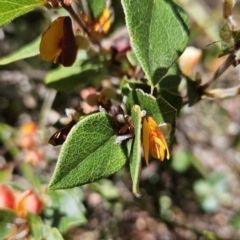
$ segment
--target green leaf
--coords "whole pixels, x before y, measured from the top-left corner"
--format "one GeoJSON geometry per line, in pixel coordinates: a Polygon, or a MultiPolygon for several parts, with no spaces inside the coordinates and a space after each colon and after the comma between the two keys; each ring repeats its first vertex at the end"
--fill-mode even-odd
{"type": "Polygon", "coordinates": [[[142,196],[139,190],[139,182],[141,171],[141,123],[141,110],[139,106],[138,105],[134,105],[131,112],[132,119],[134,127],[134,134],[135,132],[133,143],[132,153],[130,157],[130,170],[132,181],[132,190],[133,194],[137,197],[138,197],[142,196]]]}
{"type": "Polygon", "coordinates": [[[197,195],[201,198],[207,197],[206,196],[211,194],[212,191],[212,187],[210,183],[205,180],[201,179],[199,180],[197,180],[194,184],[194,190],[197,195]]]}
{"type": "Polygon", "coordinates": [[[84,214],[85,213],[85,209],[81,201],[81,194],[82,194],[79,188],[73,188],[75,189],[61,190],[57,191],[58,195],[58,204],[57,208],[64,216],[61,217],[60,222],[58,228],[60,232],[64,233],[72,227],[85,223],[87,221],[84,214]]]}
{"type": "Polygon", "coordinates": [[[172,125],[172,130],[170,136],[173,134],[175,125],[177,110],[161,97],[156,98],[150,94],[145,93],[140,89],[132,89],[125,87],[123,90],[124,94],[128,97],[127,98],[126,106],[128,110],[132,108],[135,104],[139,105],[142,110],[146,110],[147,114],[147,115],[151,116],[155,119],[158,124],[163,123],[168,123],[172,125]]]}
{"type": "Polygon", "coordinates": [[[161,91],[164,91],[169,92],[176,95],[179,95],[179,91],[178,89],[182,79],[180,76],[181,74],[181,72],[176,64],[174,64],[169,70],[167,74],[162,78],[158,86],[161,91]]]}
{"type": "Polygon", "coordinates": [[[13,223],[16,216],[14,212],[12,210],[0,209],[0,222],[3,223],[13,223]]]}
{"type": "MultiPolygon", "coordinates": [[[[11,167],[7,167],[3,169],[1,169],[0,180],[0,184],[3,183],[7,183],[5,182],[11,181],[12,177],[12,173],[13,175],[12,171],[13,171],[11,167]]],[[[0,156],[0,161],[3,161],[1,160],[5,161],[4,157],[2,156],[0,156]]]]}
{"type": "Polygon", "coordinates": [[[126,56],[128,60],[132,66],[137,66],[138,62],[137,58],[134,52],[132,51],[127,51],[126,54],[126,56]]]}
{"type": "Polygon", "coordinates": [[[62,147],[56,168],[53,176],[49,185],[49,189],[54,190],[59,189],[70,188],[92,182],[110,175],[118,171],[126,164],[127,158],[127,150],[125,145],[121,145],[115,144],[116,138],[114,127],[115,127],[114,122],[110,116],[104,113],[96,113],[86,117],[75,125],[70,132],[62,147]]]}
{"type": "Polygon", "coordinates": [[[106,7],[106,0],[89,0],[87,1],[88,5],[91,15],[92,18],[94,19],[98,19],[101,15],[103,11],[106,7]]]}
{"type": "Polygon", "coordinates": [[[193,157],[191,153],[183,151],[175,151],[172,157],[172,161],[171,164],[174,170],[178,172],[182,173],[189,169],[190,165],[191,167],[192,159],[193,157]]]}
{"type": "Polygon", "coordinates": [[[17,146],[16,148],[16,145],[13,140],[14,135],[14,131],[15,131],[12,127],[6,124],[2,123],[0,123],[0,142],[2,142],[3,143],[5,147],[9,152],[12,157],[16,157],[19,153],[19,150],[17,146]]]}
{"type": "Polygon", "coordinates": [[[230,222],[234,229],[239,230],[240,228],[240,210],[238,210],[238,211],[234,213],[233,217],[231,218],[230,222]]]}
{"type": "Polygon", "coordinates": [[[5,239],[5,237],[13,231],[14,231],[14,226],[11,224],[13,224],[16,217],[15,213],[11,210],[4,209],[0,209],[0,239],[5,239]]]}
{"type": "Polygon", "coordinates": [[[167,74],[162,79],[159,84],[158,89],[157,95],[159,95],[163,98],[177,110],[177,113],[178,115],[182,106],[182,98],[179,94],[179,93],[178,89],[181,82],[180,71],[177,65],[175,63],[169,70],[167,74]]]}
{"type": "Polygon", "coordinates": [[[49,220],[51,220],[47,223],[55,226],[57,226],[59,230],[63,233],[64,233],[71,228],[80,225],[84,223],[86,223],[85,212],[85,208],[82,203],[83,199],[83,194],[80,188],[78,187],[76,188],[64,190],[48,191],[48,195],[50,198],[52,203],[49,207],[44,209],[44,215],[45,217],[46,215],[49,220]]]}
{"type": "Polygon", "coordinates": [[[34,214],[32,214],[28,213],[27,217],[30,224],[31,235],[33,238],[34,239],[39,240],[37,239],[42,239],[42,222],[40,217],[34,214]]]}
{"type": "Polygon", "coordinates": [[[58,227],[59,231],[62,233],[66,233],[70,228],[78,226],[84,223],[86,223],[86,218],[84,221],[78,217],[74,217],[68,216],[70,217],[62,217],[62,218],[58,227]]]}
{"type": "Polygon", "coordinates": [[[70,91],[77,88],[79,86],[89,84],[100,79],[102,80],[103,77],[106,76],[106,71],[107,65],[106,60],[100,60],[99,58],[95,59],[90,58],[89,60],[85,60],[87,57],[85,51],[80,51],[78,57],[78,61],[76,61],[74,65],[70,67],[65,67],[61,66],[48,72],[45,78],[45,82],[48,87],[53,88],[60,91],[70,91]]]}
{"type": "Polygon", "coordinates": [[[111,1],[111,8],[113,8],[114,16],[114,20],[112,24],[110,29],[110,33],[112,33],[116,31],[120,26],[124,26],[125,24],[125,19],[123,10],[122,6],[121,1],[111,1]]]}
{"type": "Polygon", "coordinates": [[[32,42],[22,47],[16,51],[10,54],[9,55],[2,58],[0,58],[0,65],[5,65],[19,60],[24,59],[35,56],[39,54],[39,46],[41,38],[42,37],[39,37],[32,42]]]}
{"type": "Polygon", "coordinates": [[[43,225],[42,229],[43,233],[43,238],[41,239],[48,240],[64,240],[61,234],[57,228],[52,228],[46,225],[43,225]]]}
{"type": "Polygon", "coordinates": [[[42,0],[22,0],[16,1],[18,0],[14,0],[10,1],[1,1],[0,14],[0,27],[6,24],[16,18],[44,4],[44,1],[42,0]]]}
{"type": "Polygon", "coordinates": [[[170,0],[122,0],[122,2],[126,18],[127,25],[134,50],[143,69],[151,85],[156,85],[167,72],[168,70],[181,54],[187,46],[189,34],[187,15],[185,13],[176,3],[170,0]]]}
{"type": "Polygon", "coordinates": [[[90,189],[94,190],[94,191],[99,193],[105,198],[108,200],[117,200],[115,199],[119,198],[119,192],[117,188],[113,183],[113,182],[107,179],[101,179],[100,181],[92,183],[89,186],[90,189]]]}
{"type": "Polygon", "coordinates": [[[69,67],[65,67],[61,66],[51,71],[46,75],[45,81],[46,85],[50,88],[53,88],[60,91],[70,91],[82,85],[84,85],[89,84],[89,83],[97,78],[101,78],[102,79],[104,75],[98,68],[96,69],[91,69],[90,67],[84,68],[80,66],[76,66],[69,67]]]}
{"type": "Polygon", "coordinates": [[[20,165],[20,170],[21,168],[22,173],[26,180],[28,180],[34,188],[40,191],[41,189],[42,184],[41,183],[40,179],[35,174],[31,165],[27,163],[23,163],[23,161],[20,165]]]}

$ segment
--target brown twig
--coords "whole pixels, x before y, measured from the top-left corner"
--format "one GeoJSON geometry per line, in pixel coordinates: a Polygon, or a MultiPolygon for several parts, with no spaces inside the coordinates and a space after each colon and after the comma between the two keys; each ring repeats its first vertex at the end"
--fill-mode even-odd
{"type": "Polygon", "coordinates": [[[235,59],[236,57],[234,53],[230,54],[229,55],[227,58],[219,67],[215,72],[210,80],[205,83],[206,84],[201,85],[202,90],[204,91],[214,83],[218,77],[224,73],[228,68],[229,67],[235,62],[235,59]]]}

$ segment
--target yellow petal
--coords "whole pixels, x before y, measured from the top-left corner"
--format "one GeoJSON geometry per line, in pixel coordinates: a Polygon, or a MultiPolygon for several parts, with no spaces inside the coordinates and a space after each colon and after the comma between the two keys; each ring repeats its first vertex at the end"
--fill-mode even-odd
{"type": "Polygon", "coordinates": [[[111,24],[111,13],[109,9],[105,9],[100,17],[98,21],[94,26],[94,30],[97,31],[101,31],[105,33],[105,34],[109,31],[111,24]]]}
{"type": "Polygon", "coordinates": [[[150,152],[153,157],[162,161],[164,160],[165,156],[165,151],[167,148],[167,147],[163,141],[155,134],[151,134],[150,139],[150,152]]]}
{"type": "Polygon", "coordinates": [[[57,57],[61,54],[62,48],[62,42],[64,34],[63,30],[64,20],[67,17],[60,17],[56,19],[46,31],[43,35],[40,44],[40,54],[43,60],[47,61],[51,61],[56,60],[57,57]]]}

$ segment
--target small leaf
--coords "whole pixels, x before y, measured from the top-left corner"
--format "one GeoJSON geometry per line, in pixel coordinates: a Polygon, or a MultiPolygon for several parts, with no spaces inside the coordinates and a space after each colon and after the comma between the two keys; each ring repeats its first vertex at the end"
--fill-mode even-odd
{"type": "Polygon", "coordinates": [[[62,217],[62,218],[58,227],[59,231],[62,233],[66,233],[69,229],[80,225],[87,222],[85,221],[87,220],[83,221],[82,219],[76,217],[72,217],[71,216],[67,217],[62,217]]]}
{"type": "Polygon", "coordinates": [[[142,196],[139,190],[139,182],[141,171],[141,110],[139,106],[138,105],[134,105],[131,112],[132,119],[134,127],[134,134],[135,132],[133,143],[132,153],[130,157],[130,171],[132,179],[132,190],[133,194],[137,197],[138,197],[142,196]]]}
{"type": "Polygon", "coordinates": [[[44,225],[42,226],[43,238],[41,239],[48,240],[64,240],[61,234],[57,228],[51,228],[50,226],[44,225]]]}
{"type": "Polygon", "coordinates": [[[16,218],[16,214],[11,210],[4,209],[0,209],[0,222],[3,223],[13,223],[15,218],[16,218]]]}
{"type": "Polygon", "coordinates": [[[6,124],[2,123],[0,123],[0,141],[3,143],[5,147],[9,152],[12,157],[16,157],[19,153],[19,149],[18,148],[14,142],[13,139],[14,135],[14,131],[15,131],[12,127],[6,124]]]}
{"type": "Polygon", "coordinates": [[[174,170],[180,173],[182,173],[188,170],[191,165],[193,156],[192,157],[191,153],[183,151],[175,151],[173,155],[171,164],[174,170]]]}
{"type": "Polygon", "coordinates": [[[57,192],[58,196],[57,200],[59,205],[54,207],[56,207],[63,214],[64,214],[59,221],[60,222],[58,228],[60,232],[65,233],[69,228],[85,223],[87,221],[84,214],[85,213],[85,209],[82,203],[81,195],[82,193],[79,188],[73,188],[73,189],[54,191],[55,194],[57,192]]]}
{"type": "Polygon", "coordinates": [[[91,183],[89,186],[90,189],[94,190],[94,191],[99,193],[105,198],[108,200],[115,200],[120,197],[118,196],[120,195],[118,189],[114,184],[113,182],[107,179],[102,179],[97,182],[91,183]]]}
{"type": "Polygon", "coordinates": [[[5,237],[9,234],[14,231],[14,226],[11,224],[13,224],[16,217],[15,213],[12,210],[0,209],[0,239],[5,239],[5,237]]]}
{"type": "Polygon", "coordinates": [[[160,82],[159,84],[159,88],[157,94],[158,95],[159,95],[163,98],[177,110],[177,113],[178,115],[182,106],[182,98],[179,94],[179,93],[178,89],[181,81],[180,73],[179,69],[175,63],[169,70],[168,72],[160,82]]]}
{"type": "Polygon", "coordinates": [[[50,219],[55,219],[54,223],[62,233],[64,233],[71,228],[75,226],[81,225],[87,221],[84,214],[85,213],[85,209],[82,203],[83,199],[83,194],[80,188],[78,188],[80,187],[76,188],[64,190],[48,191],[48,196],[50,197],[52,204],[50,208],[51,209],[45,209],[45,215],[48,215],[49,220],[50,219]],[[49,215],[48,210],[50,210],[50,214],[49,215]]]}
{"type": "Polygon", "coordinates": [[[179,95],[179,93],[178,89],[182,79],[181,76],[181,72],[177,64],[174,64],[169,70],[167,74],[162,78],[158,86],[156,87],[159,87],[161,91],[166,91],[176,95],[179,95]]]}
{"type": "Polygon", "coordinates": [[[30,43],[20,48],[16,51],[2,58],[0,58],[0,65],[5,65],[19,60],[29,58],[35,56],[39,54],[39,51],[40,37],[39,37],[30,43]]]}
{"type": "Polygon", "coordinates": [[[240,210],[238,210],[238,211],[234,213],[233,217],[231,218],[230,222],[234,229],[239,230],[240,228],[240,210]]]}
{"type": "Polygon", "coordinates": [[[168,70],[181,54],[187,46],[189,34],[187,14],[173,1],[169,0],[157,0],[153,1],[147,0],[122,0],[123,7],[125,12],[126,20],[133,47],[140,63],[146,75],[146,78],[150,81],[151,85],[156,85],[167,72],[168,70]]]}
{"type": "Polygon", "coordinates": [[[30,164],[22,162],[20,165],[20,170],[21,168],[22,173],[26,180],[28,180],[35,189],[40,190],[41,190],[41,186],[42,186],[40,179],[36,176],[33,170],[33,168],[30,164]]]}
{"type": "Polygon", "coordinates": [[[41,218],[38,216],[37,215],[28,213],[27,217],[28,219],[29,224],[30,222],[31,233],[31,237],[32,235],[33,239],[42,239],[42,225],[41,218]]]}
{"type": "Polygon", "coordinates": [[[44,0],[23,0],[19,1],[13,0],[11,1],[3,1],[1,2],[0,15],[0,27],[11,21],[16,18],[44,4],[44,0]]]}
{"type": "Polygon", "coordinates": [[[72,129],[62,147],[56,168],[53,176],[49,185],[49,189],[54,190],[59,189],[70,188],[92,182],[110,175],[118,171],[126,164],[127,158],[127,150],[125,145],[121,145],[115,144],[116,137],[114,130],[114,122],[110,116],[104,113],[96,113],[86,117],[75,125],[72,129]]]}
{"type": "Polygon", "coordinates": [[[132,51],[127,51],[126,54],[126,56],[128,60],[131,64],[133,66],[137,66],[138,62],[137,58],[134,52],[132,51]]]}
{"type": "Polygon", "coordinates": [[[98,19],[101,15],[103,11],[106,7],[106,0],[89,0],[87,1],[88,5],[91,15],[92,18],[94,19],[98,19]]]}

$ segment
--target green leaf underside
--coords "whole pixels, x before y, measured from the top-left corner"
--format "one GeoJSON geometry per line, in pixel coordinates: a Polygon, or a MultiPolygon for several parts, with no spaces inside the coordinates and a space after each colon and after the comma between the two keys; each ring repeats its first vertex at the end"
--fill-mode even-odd
{"type": "Polygon", "coordinates": [[[146,75],[146,78],[150,81],[151,85],[156,85],[167,72],[171,66],[181,54],[187,46],[189,33],[188,26],[188,20],[187,16],[177,4],[170,0],[122,0],[124,11],[125,11],[126,21],[130,35],[131,41],[137,57],[146,75]]]}
{"type": "Polygon", "coordinates": [[[80,66],[75,65],[71,67],[65,67],[61,66],[58,68],[50,71],[46,76],[45,81],[46,85],[50,88],[53,88],[60,91],[70,91],[74,89],[79,85],[88,83],[98,76],[100,76],[98,77],[105,75],[100,72],[100,69],[90,69],[85,68],[85,69],[80,66]]]}
{"type": "Polygon", "coordinates": [[[0,65],[5,65],[19,60],[35,56],[39,54],[39,46],[41,38],[42,37],[39,37],[30,43],[22,47],[16,51],[2,58],[0,58],[0,65]]]}
{"type": "Polygon", "coordinates": [[[91,13],[92,18],[94,19],[98,19],[101,15],[103,11],[106,7],[106,0],[89,0],[87,1],[88,3],[89,9],[91,13]]]}
{"type": "Polygon", "coordinates": [[[70,188],[92,182],[110,175],[118,171],[126,164],[127,158],[127,150],[124,144],[121,145],[115,144],[116,137],[114,130],[114,123],[111,117],[104,113],[97,113],[88,116],[76,124],[70,132],[65,142],[62,147],[54,174],[49,185],[49,189],[53,190],[60,189],[70,188]]]}
{"type": "Polygon", "coordinates": [[[9,1],[5,0],[1,0],[0,15],[0,27],[6,24],[16,18],[38,7],[43,5],[44,1],[42,0],[15,0],[9,1]]]}
{"type": "Polygon", "coordinates": [[[138,105],[134,105],[131,112],[132,119],[134,126],[134,130],[135,136],[134,136],[132,153],[130,157],[130,170],[132,181],[132,190],[133,194],[137,197],[139,197],[141,194],[139,190],[139,182],[141,171],[141,110],[139,106],[138,105]]]}
{"type": "MultiPolygon", "coordinates": [[[[126,105],[128,109],[131,109],[134,104],[138,104],[140,106],[141,110],[145,110],[147,114],[147,115],[151,116],[155,119],[158,124],[163,123],[170,123],[174,129],[176,118],[177,110],[161,97],[159,96],[157,99],[151,95],[143,92],[141,89],[137,89],[133,90],[132,89],[128,89],[128,93],[126,94],[127,98],[127,100],[126,105]]],[[[123,90],[126,91],[126,89],[123,90]]]]}
{"type": "Polygon", "coordinates": [[[60,91],[68,91],[75,90],[79,86],[85,85],[99,80],[105,77],[106,75],[108,67],[107,61],[106,59],[102,60],[98,58],[94,58],[87,60],[87,56],[85,51],[79,51],[78,58],[74,65],[70,67],[65,67],[61,66],[48,72],[45,78],[45,82],[48,87],[53,88],[60,91]]]}

